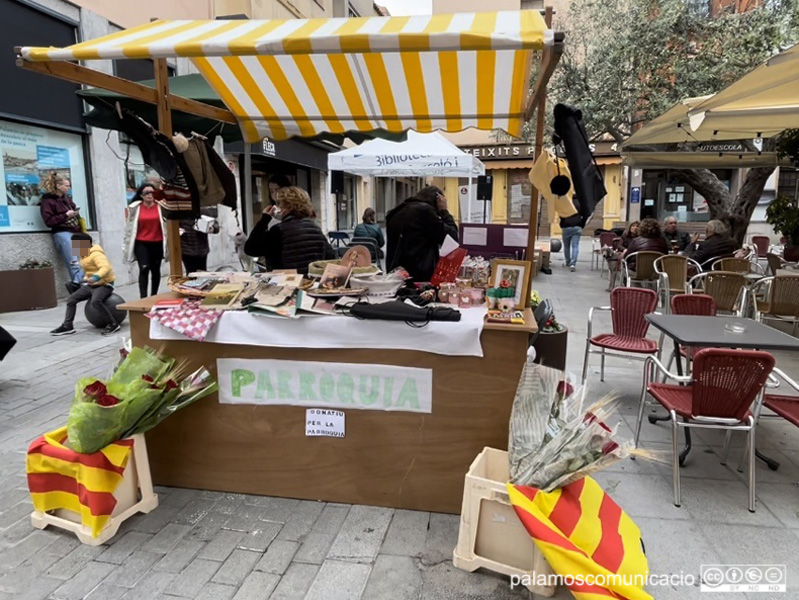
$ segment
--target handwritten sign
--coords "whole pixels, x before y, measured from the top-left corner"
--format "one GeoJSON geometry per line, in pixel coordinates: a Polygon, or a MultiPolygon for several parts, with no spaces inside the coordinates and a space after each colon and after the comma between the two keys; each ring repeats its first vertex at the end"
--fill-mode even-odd
{"type": "Polygon", "coordinates": [[[337,437],[341,438],[345,437],[345,413],[341,411],[317,408],[306,410],[306,436],[317,437],[317,436],[328,437],[337,437]]]}
{"type": "Polygon", "coordinates": [[[219,400],[221,404],[283,405],[296,406],[432,413],[432,370],[388,365],[295,361],[264,359],[217,359],[219,389],[219,400]]]}

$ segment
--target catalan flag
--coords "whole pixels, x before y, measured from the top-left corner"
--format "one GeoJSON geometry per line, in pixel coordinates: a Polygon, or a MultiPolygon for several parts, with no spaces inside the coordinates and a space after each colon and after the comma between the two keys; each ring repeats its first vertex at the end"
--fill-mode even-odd
{"type": "Polygon", "coordinates": [[[133,439],[122,440],[112,443],[96,453],[82,454],[68,448],[64,444],[67,438],[67,428],[63,427],[34,439],[27,451],[26,468],[29,489],[35,510],[45,512],[60,509],[66,509],[81,515],[82,524],[90,528],[93,537],[97,537],[109,520],[117,504],[114,493],[121,481],[133,447],[133,439]]]}
{"type": "Polygon", "coordinates": [[[622,599],[629,600],[653,600],[642,588],[648,573],[648,563],[642,547],[640,530],[630,518],[593,479],[587,477],[562,488],[546,493],[531,487],[508,484],[510,500],[519,518],[555,573],[562,576],[573,596],[578,600],[622,599]],[[571,576],[576,580],[572,583],[566,576],[571,576]]]}

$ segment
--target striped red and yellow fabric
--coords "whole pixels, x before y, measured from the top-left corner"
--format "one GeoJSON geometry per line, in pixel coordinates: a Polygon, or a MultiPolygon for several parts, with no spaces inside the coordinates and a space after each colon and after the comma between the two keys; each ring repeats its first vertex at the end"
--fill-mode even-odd
{"type": "Polygon", "coordinates": [[[67,427],[37,437],[29,446],[26,462],[27,480],[32,501],[35,509],[44,512],[60,509],[67,509],[80,515],[83,525],[88,526],[93,537],[97,537],[106,525],[116,506],[115,491],[122,480],[133,446],[133,440],[120,440],[93,454],[82,454],[63,446],[67,436],[67,427]]]}
{"type": "Polygon", "coordinates": [[[63,48],[23,47],[20,52],[24,60],[36,61],[189,57],[239,121],[246,141],[256,142],[265,136],[278,140],[330,132],[389,130],[395,132],[411,129],[421,132],[462,130],[471,127],[487,130],[502,129],[518,137],[523,127],[533,52],[554,44],[554,35],[536,10],[394,17],[270,20],[158,21],[63,48]]]}
{"type": "Polygon", "coordinates": [[[648,565],[641,542],[640,530],[632,520],[593,479],[587,477],[560,489],[546,493],[531,487],[508,484],[510,500],[519,518],[555,573],[563,577],[563,581],[577,600],[623,599],[630,600],[652,600],[651,596],[642,588],[648,574],[648,565]]]}

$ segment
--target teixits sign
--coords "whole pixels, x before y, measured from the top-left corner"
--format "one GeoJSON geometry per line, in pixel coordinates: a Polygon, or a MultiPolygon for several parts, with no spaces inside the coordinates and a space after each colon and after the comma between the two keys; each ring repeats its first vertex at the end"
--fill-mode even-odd
{"type": "Polygon", "coordinates": [[[217,359],[220,404],[284,405],[425,413],[432,413],[432,370],[370,364],[310,362],[263,359],[217,359]]]}
{"type": "Polygon", "coordinates": [[[510,145],[480,146],[470,147],[462,147],[463,151],[472,155],[481,160],[527,159],[534,159],[535,149],[533,145],[525,144],[512,144],[510,145]]]}

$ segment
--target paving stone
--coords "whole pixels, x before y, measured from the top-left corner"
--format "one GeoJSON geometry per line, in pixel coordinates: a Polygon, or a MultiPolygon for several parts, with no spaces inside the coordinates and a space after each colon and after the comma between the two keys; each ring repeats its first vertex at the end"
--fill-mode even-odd
{"type": "Polygon", "coordinates": [[[380,549],[381,554],[417,557],[422,555],[427,537],[430,518],[430,513],[417,511],[395,510],[383,544],[380,549]]]}
{"type": "Polygon", "coordinates": [[[191,525],[187,525],[170,523],[143,545],[142,549],[146,551],[161,554],[165,554],[171,551],[184,537],[191,529],[191,525]]]}
{"type": "Polygon", "coordinates": [[[239,548],[264,553],[269,546],[277,536],[282,528],[282,524],[273,522],[263,521],[259,521],[255,528],[245,534],[239,543],[239,548]]]}
{"type": "Polygon", "coordinates": [[[294,512],[300,501],[293,499],[278,498],[262,496],[247,496],[244,500],[245,505],[252,505],[264,508],[263,519],[282,523],[286,523],[294,512]]]}
{"type": "Polygon", "coordinates": [[[418,600],[422,590],[422,579],[421,574],[413,558],[406,556],[399,556],[379,555],[373,567],[363,594],[363,600],[375,600],[383,598],[391,598],[391,600],[418,600]]]}
{"type": "Polygon", "coordinates": [[[246,577],[254,568],[257,562],[262,558],[262,554],[259,552],[238,549],[233,551],[214,576],[212,581],[223,584],[237,586],[241,584],[246,577]]]}
{"type": "Polygon", "coordinates": [[[141,532],[155,534],[159,533],[166,525],[176,517],[179,509],[173,506],[160,506],[149,513],[136,515],[127,521],[122,525],[127,525],[126,529],[141,532]]]}
{"type": "Polygon", "coordinates": [[[324,503],[308,501],[300,501],[287,521],[278,536],[278,539],[290,541],[301,541],[312,529],[315,522],[320,515],[324,508],[324,503]]]}
{"type": "Polygon", "coordinates": [[[457,544],[459,528],[459,515],[447,515],[431,513],[424,549],[421,557],[423,564],[430,565],[434,565],[447,560],[451,560],[453,550],[457,544]]]}
{"type": "Polygon", "coordinates": [[[120,600],[129,590],[129,588],[122,587],[113,585],[103,582],[92,591],[89,595],[85,597],[85,600],[120,600]]]}
{"type": "Polygon", "coordinates": [[[212,540],[218,532],[225,526],[231,515],[221,513],[215,510],[208,513],[192,528],[187,537],[191,539],[200,540],[212,540]]]}
{"type": "Polygon", "coordinates": [[[220,562],[224,562],[237,546],[245,534],[237,531],[223,530],[218,533],[216,537],[207,544],[199,554],[199,558],[212,560],[220,562]]]}
{"type": "Polygon", "coordinates": [[[176,574],[156,571],[151,571],[141,578],[124,596],[124,600],[142,600],[150,598],[157,598],[177,576],[176,574]]]}
{"type": "Polygon", "coordinates": [[[224,514],[230,515],[236,513],[244,503],[246,496],[243,494],[224,493],[218,498],[216,498],[216,506],[214,507],[214,511],[224,514]]]}
{"type": "Polygon", "coordinates": [[[270,597],[270,595],[275,588],[280,578],[278,575],[268,573],[253,571],[246,579],[232,600],[263,600],[270,597]]]}
{"type": "Polygon", "coordinates": [[[22,519],[29,518],[32,511],[32,506],[29,500],[17,503],[1,513],[0,514],[0,530],[4,530],[10,527],[22,519]]]}
{"type": "Polygon", "coordinates": [[[155,570],[173,573],[179,573],[190,563],[205,545],[204,542],[196,540],[182,539],[175,548],[164,556],[154,567],[155,570]]]}
{"type": "Polygon", "coordinates": [[[355,562],[372,563],[377,555],[386,533],[393,513],[392,509],[358,506],[353,506],[346,519],[328,554],[328,558],[355,562]]]}
{"type": "Polygon", "coordinates": [[[216,561],[206,560],[198,558],[191,562],[166,588],[166,593],[190,598],[194,598],[210,580],[219,568],[220,564],[216,561]]]}
{"type": "Polygon", "coordinates": [[[306,600],[360,600],[370,573],[371,565],[360,564],[331,560],[327,560],[321,567],[306,596],[306,600]]]}
{"type": "Polygon", "coordinates": [[[305,536],[294,558],[294,562],[321,565],[325,560],[338,534],[330,533],[319,533],[311,532],[305,536]]]}
{"type": "Polygon", "coordinates": [[[144,575],[150,571],[154,564],[162,558],[160,554],[139,550],[133,554],[108,577],[107,582],[116,585],[129,588],[133,587],[144,575]]]}
{"type": "Polygon", "coordinates": [[[86,596],[106,578],[117,566],[109,563],[91,562],[81,569],[79,573],[64,583],[53,592],[53,595],[60,600],[81,600],[86,596]]]}
{"type": "MultiPolygon", "coordinates": [[[[421,570],[423,584],[422,589],[421,600],[483,600],[487,598],[494,600],[527,600],[530,596],[529,591],[521,587],[511,590],[508,577],[482,571],[471,573],[455,568],[450,562],[444,562],[429,568],[425,568],[421,570]]],[[[373,596],[367,599],[364,595],[364,600],[374,600],[373,596]]]]}
{"type": "Polygon", "coordinates": [[[143,544],[153,536],[139,532],[130,531],[117,540],[95,560],[117,564],[121,564],[143,544]]]}
{"type": "Polygon", "coordinates": [[[5,549],[0,554],[0,571],[18,566],[43,551],[52,544],[54,539],[51,533],[43,531],[36,531],[22,541],[15,545],[5,549]]]}
{"type": "Polygon", "coordinates": [[[214,583],[208,583],[195,598],[195,600],[230,600],[236,592],[236,587],[214,583]]]}
{"type": "MultiPolygon", "coordinates": [[[[105,548],[101,546],[91,546],[79,545],[51,567],[44,575],[58,579],[68,580],[73,577],[87,565],[105,551],[105,548]]],[[[112,571],[115,565],[110,565],[112,571]]]]}
{"type": "Polygon", "coordinates": [[[262,571],[273,574],[282,575],[286,570],[291,562],[299,547],[299,543],[295,542],[280,540],[275,540],[270,545],[266,552],[254,569],[258,571],[262,571]]]}
{"type": "Polygon", "coordinates": [[[319,570],[319,566],[310,564],[295,563],[291,564],[268,600],[303,600],[319,570]]]}
{"type": "Polygon", "coordinates": [[[31,575],[25,577],[23,585],[19,586],[12,593],[2,588],[2,580],[0,580],[0,589],[3,589],[2,594],[10,600],[44,600],[52,595],[54,590],[64,584],[62,580],[45,577],[31,575]]]}
{"type": "Polygon", "coordinates": [[[179,509],[176,516],[172,521],[179,524],[195,525],[215,508],[216,502],[212,500],[204,499],[198,497],[179,509]]]}
{"type": "Polygon", "coordinates": [[[248,531],[257,528],[259,521],[263,520],[266,509],[263,507],[241,503],[229,517],[225,527],[229,529],[233,529],[241,531],[248,531]]]}
{"type": "Polygon", "coordinates": [[[163,500],[162,505],[180,509],[184,507],[192,501],[197,499],[201,496],[199,490],[180,488],[170,488],[170,494],[163,500]]]}

